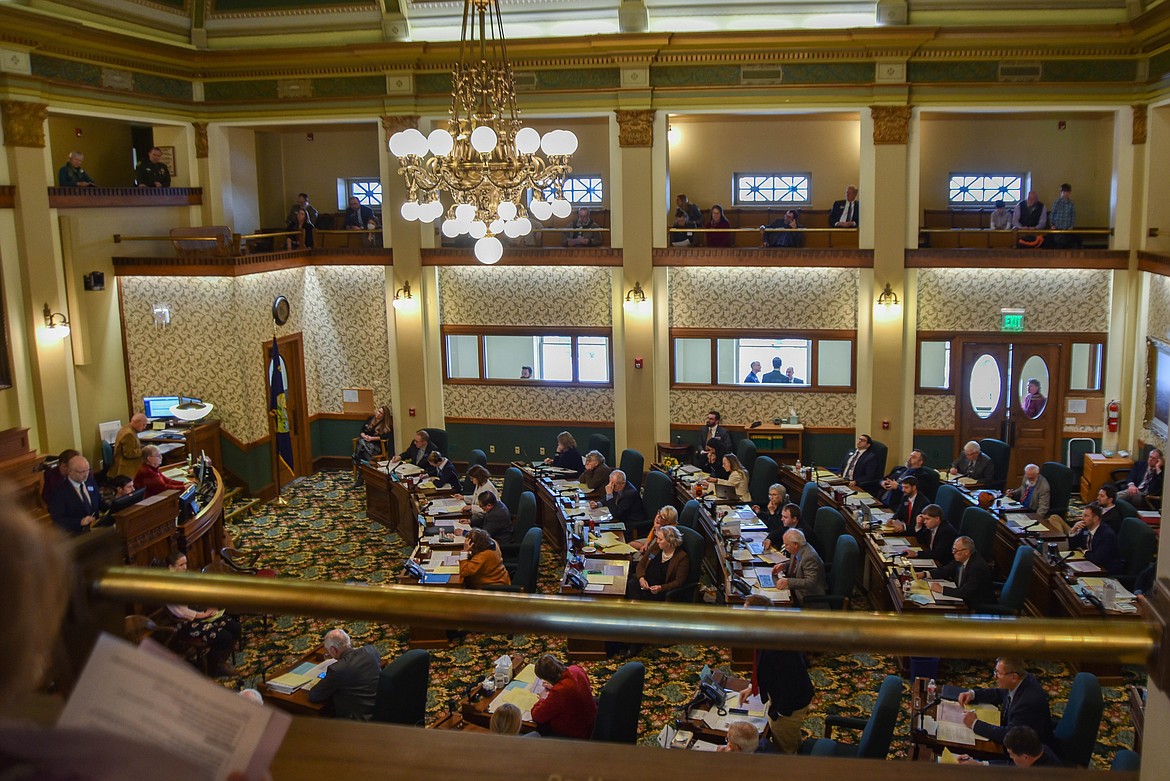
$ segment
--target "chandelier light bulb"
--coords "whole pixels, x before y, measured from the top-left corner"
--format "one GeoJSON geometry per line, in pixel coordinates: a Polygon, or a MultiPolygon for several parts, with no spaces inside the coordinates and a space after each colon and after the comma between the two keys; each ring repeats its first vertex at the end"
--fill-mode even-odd
{"type": "Polygon", "coordinates": [[[501,201],[497,208],[497,212],[500,218],[505,221],[509,221],[515,219],[517,212],[516,204],[510,201],[501,201]]]}
{"type": "Polygon", "coordinates": [[[400,211],[402,217],[408,221],[413,221],[419,219],[419,213],[420,205],[414,202],[408,200],[402,204],[400,211]]]}
{"type": "Polygon", "coordinates": [[[414,128],[409,128],[401,132],[400,148],[406,156],[424,156],[427,154],[428,146],[426,138],[421,132],[414,128]]]}
{"type": "Polygon", "coordinates": [[[565,199],[557,198],[559,199],[554,199],[551,205],[552,214],[559,218],[565,218],[569,216],[572,210],[571,204],[565,199]]]}
{"type": "Polygon", "coordinates": [[[421,206],[418,211],[418,219],[423,222],[428,223],[432,223],[443,213],[441,202],[433,201],[421,206]]]}
{"type": "Polygon", "coordinates": [[[571,155],[578,149],[578,140],[576,136],[572,131],[564,130],[565,145],[563,155],[571,155]]]}
{"type": "Polygon", "coordinates": [[[540,133],[533,128],[526,127],[518,131],[515,137],[515,144],[518,152],[525,155],[534,154],[540,147],[540,133]]]}
{"type": "Polygon", "coordinates": [[[532,224],[528,217],[520,217],[520,218],[509,223],[509,225],[518,225],[518,236],[524,236],[530,234],[532,231],[532,224]]]}
{"type": "Polygon", "coordinates": [[[432,154],[439,157],[445,157],[450,154],[453,149],[454,142],[452,136],[446,129],[439,128],[432,131],[427,138],[429,149],[432,154]]]}
{"type": "Polygon", "coordinates": [[[497,235],[504,231],[505,223],[503,220],[497,218],[490,223],[488,227],[488,232],[493,235],[497,235]]]}
{"type": "Polygon", "coordinates": [[[552,211],[552,207],[547,201],[539,200],[533,200],[529,207],[532,214],[539,220],[543,222],[551,217],[552,211]]]}
{"type": "Polygon", "coordinates": [[[496,132],[490,127],[485,125],[481,125],[473,130],[471,137],[471,145],[478,153],[487,153],[495,149],[498,140],[496,132]]]}
{"type": "Polygon", "coordinates": [[[488,265],[498,262],[502,256],[503,250],[503,246],[499,239],[493,236],[481,238],[475,243],[475,257],[481,262],[488,265]]]}
{"type": "Polygon", "coordinates": [[[454,238],[462,233],[460,224],[455,219],[445,219],[442,224],[442,232],[445,237],[450,238],[454,238]]]}
{"type": "Polygon", "coordinates": [[[471,222],[468,229],[468,234],[475,239],[480,239],[487,235],[487,225],[481,220],[478,219],[471,222]]]}
{"type": "Polygon", "coordinates": [[[406,156],[406,143],[403,138],[404,134],[402,130],[393,134],[389,141],[389,148],[392,155],[401,158],[406,156]]]}
{"type": "Polygon", "coordinates": [[[516,238],[523,235],[522,230],[523,227],[520,220],[513,220],[505,223],[503,231],[506,236],[510,238],[516,238]]]}
{"type": "Polygon", "coordinates": [[[462,223],[467,224],[476,218],[476,208],[470,204],[463,203],[456,206],[455,211],[455,219],[462,223]]]}

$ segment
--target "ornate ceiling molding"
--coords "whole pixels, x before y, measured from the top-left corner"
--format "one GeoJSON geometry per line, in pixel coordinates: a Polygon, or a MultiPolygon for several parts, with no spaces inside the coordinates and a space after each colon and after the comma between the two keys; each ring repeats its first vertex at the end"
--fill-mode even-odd
{"type": "Polygon", "coordinates": [[[653,131],[653,124],[656,112],[652,110],[618,110],[615,112],[619,128],[619,146],[624,147],[649,147],[653,145],[654,136],[653,131]]]}
{"type": "Polygon", "coordinates": [[[0,104],[0,121],[3,129],[5,145],[16,147],[45,148],[44,126],[48,113],[48,106],[45,104],[21,101],[2,100],[0,104]]]}

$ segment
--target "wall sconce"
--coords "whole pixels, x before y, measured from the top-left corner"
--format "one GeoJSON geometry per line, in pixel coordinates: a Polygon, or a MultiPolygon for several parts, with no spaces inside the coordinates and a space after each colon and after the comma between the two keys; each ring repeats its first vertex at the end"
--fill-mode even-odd
{"type": "Polygon", "coordinates": [[[157,303],[152,305],[152,321],[155,327],[164,330],[167,325],[171,322],[172,314],[169,304],[163,303],[157,303]]]}
{"type": "Polygon", "coordinates": [[[403,286],[394,292],[393,305],[397,310],[404,311],[411,311],[417,309],[418,305],[417,301],[412,295],[411,289],[409,281],[404,281],[403,286]]]}
{"type": "Polygon", "coordinates": [[[43,314],[46,328],[49,336],[63,339],[69,335],[70,331],[69,321],[65,315],[60,313],[53,313],[46,302],[43,308],[43,314]]]}
{"type": "Polygon", "coordinates": [[[877,300],[877,305],[888,307],[899,306],[900,302],[896,294],[892,289],[890,284],[886,283],[885,288],[879,296],[877,300]]]}
{"type": "Polygon", "coordinates": [[[624,305],[625,309],[633,313],[642,314],[650,313],[651,306],[646,294],[640,285],[640,282],[636,282],[634,288],[629,291],[625,296],[624,305]]]}

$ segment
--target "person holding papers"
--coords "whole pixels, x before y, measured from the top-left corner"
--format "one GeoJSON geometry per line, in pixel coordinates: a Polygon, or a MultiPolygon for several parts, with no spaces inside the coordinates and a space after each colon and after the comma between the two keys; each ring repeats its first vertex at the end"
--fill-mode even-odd
{"type": "Polygon", "coordinates": [[[563,431],[557,436],[556,456],[552,458],[546,458],[544,464],[571,471],[578,477],[584,471],[585,465],[574,438],[569,431],[563,431]]]}
{"type": "Polygon", "coordinates": [[[994,603],[995,599],[992,574],[988,565],[976,552],[973,540],[965,535],[956,539],[952,547],[953,560],[944,566],[931,570],[930,576],[934,581],[943,580],[953,582],[955,587],[945,586],[938,582],[931,582],[931,591],[961,599],[969,606],[994,603]]]}
{"type": "MultiPolygon", "coordinates": [[[[956,530],[950,524],[943,520],[941,507],[936,504],[928,504],[917,518],[915,529],[915,535],[918,543],[923,549],[921,553],[923,557],[932,559],[941,567],[953,562],[952,547],[958,535],[956,530]]],[[[906,551],[906,557],[914,558],[920,555],[918,551],[911,549],[906,551]]]]}
{"type": "MultiPolygon", "coordinates": [[[[167,610],[180,622],[176,628],[176,637],[185,640],[200,640],[208,646],[208,670],[213,677],[230,677],[237,673],[228,660],[238,645],[242,634],[241,625],[237,619],[215,608],[207,608],[197,611],[187,605],[167,604],[167,610]]],[[[167,568],[174,572],[187,572],[187,556],[175,551],[166,558],[167,568]]]]}
{"type": "Polygon", "coordinates": [[[1014,499],[1021,503],[1027,512],[1034,512],[1042,516],[1047,516],[1050,508],[1051,489],[1049,483],[1040,473],[1039,467],[1034,464],[1029,464],[1025,467],[1023,480],[1019,488],[1006,490],[1008,498],[1014,499]]]}
{"type": "Polygon", "coordinates": [[[605,506],[609,510],[613,520],[625,523],[628,535],[635,524],[646,520],[645,509],[637,489],[628,483],[625,473],[621,470],[613,470],[610,475],[610,480],[606,487],[604,497],[600,502],[590,502],[590,507],[594,509],[600,506],[605,506]]]}
{"type": "Polygon", "coordinates": [[[794,603],[798,607],[802,605],[805,597],[812,595],[820,596],[826,594],[826,583],[824,565],[818,553],[807,541],[803,532],[798,529],[790,529],[783,534],[784,549],[789,553],[789,559],[774,566],[772,572],[777,589],[789,589],[794,603]]]}
{"type": "Polygon", "coordinates": [[[325,676],[309,692],[309,700],[314,703],[332,701],[334,717],[370,722],[373,713],[381,668],[380,655],[374,646],[353,647],[350,636],[342,629],[336,628],[325,634],[323,642],[327,656],[336,660],[326,671],[325,676]]]}
{"type": "MultiPolygon", "coordinates": [[[[735,490],[738,501],[745,503],[750,503],[751,499],[749,487],[750,480],[747,471],[743,466],[736,455],[729,453],[722,457],[722,470],[728,474],[726,480],[735,490]]],[[[719,482],[720,478],[713,477],[708,478],[708,482],[712,484],[719,482]]]]}
{"type": "Polygon", "coordinates": [[[1095,564],[1111,576],[1119,573],[1122,567],[1122,561],[1116,533],[1111,527],[1102,522],[1102,510],[1097,504],[1089,504],[1082,509],[1082,519],[1072,526],[1069,539],[1069,549],[1074,550],[1083,550],[1085,559],[1095,564]]]}
{"type": "Polygon", "coordinates": [[[469,557],[460,563],[460,577],[465,588],[481,588],[492,585],[511,585],[510,577],[504,566],[499,548],[487,531],[479,528],[473,528],[465,539],[464,548],[469,557]]]}
{"type": "Polygon", "coordinates": [[[587,739],[591,737],[596,719],[597,707],[587,673],[578,665],[565,666],[560,660],[550,654],[544,654],[535,664],[536,677],[545,683],[540,700],[531,708],[531,715],[541,735],[550,736],[587,739]]]}
{"type": "Polygon", "coordinates": [[[969,441],[964,446],[963,451],[957,459],[953,462],[949,471],[952,476],[959,477],[964,477],[975,480],[977,484],[986,485],[994,482],[994,465],[990,457],[982,453],[979,443],[974,441],[969,441]]]}
{"type": "Polygon", "coordinates": [[[656,547],[655,538],[657,530],[665,526],[676,526],[678,518],[677,510],[672,505],[665,505],[658,512],[653,520],[653,524],[645,540],[634,540],[629,543],[634,549],[650,552],[656,547]]]}
{"type": "Polygon", "coordinates": [[[426,471],[433,477],[436,489],[447,487],[457,490],[461,489],[461,481],[453,463],[436,450],[430,453],[427,459],[426,471]]]}
{"type": "Polygon", "coordinates": [[[481,515],[472,515],[470,522],[471,527],[484,529],[498,544],[507,544],[512,542],[513,522],[511,512],[498,498],[494,492],[483,491],[478,497],[479,508],[483,511],[481,515]]]}
{"type": "Polygon", "coordinates": [[[586,485],[588,492],[585,498],[594,499],[599,498],[605,494],[605,487],[608,483],[612,468],[606,464],[604,455],[597,450],[593,450],[586,454],[584,461],[585,470],[580,477],[580,482],[586,485]]]}
{"type": "Polygon", "coordinates": [[[677,526],[667,525],[658,528],[654,533],[654,542],[644,550],[636,569],[635,578],[628,583],[627,596],[633,599],[657,601],[665,601],[670,592],[685,585],[689,570],[689,559],[686,552],[681,549],[682,535],[677,526]]]}
{"type": "Polygon", "coordinates": [[[429,434],[424,430],[417,430],[411,444],[406,451],[392,459],[392,465],[404,461],[422,467],[430,453],[434,452],[438,449],[430,441],[429,434]]]}
{"type": "Polygon", "coordinates": [[[489,493],[498,497],[497,489],[490,479],[490,474],[483,465],[475,464],[469,469],[468,476],[475,487],[469,504],[463,509],[462,514],[474,517],[482,517],[484,511],[478,500],[482,493],[489,493]]]}
{"type": "Polygon", "coordinates": [[[1022,659],[1001,657],[996,662],[994,673],[996,687],[965,691],[959,694],[958,701],[960,705],[987,703],[999,706],[1001,712],[1000,725],[993,725],[979,719],[974,711],[964,714],[964,724],[982,738],[1004,744],[1008,732],[1015,727],[1026,726],[1034,730],[1042,742],[1051,742],[1053,728],[1048,695],[1039,681],[1027,671],[1022,659]]]}

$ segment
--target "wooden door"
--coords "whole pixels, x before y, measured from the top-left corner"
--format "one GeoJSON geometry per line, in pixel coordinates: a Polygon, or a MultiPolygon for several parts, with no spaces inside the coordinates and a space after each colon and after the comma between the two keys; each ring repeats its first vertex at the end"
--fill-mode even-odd
{"type": "Polygon", "coordinates": [[[1064,405],[1063,392],[1064,386],[1063,345],[1056,343],[1013,342],[1012,347],[1012,378],[1009,390],[1010,422],[1006,441],[1012,446],[1012,459],[1009,474],[1009,487],[1016,476],[1022,475],[1025,466],[1030,463],[1040,464],[1049,460],[1059,460],[1059,447],[1064,405]],[[1043,402],[1024,406],[1028,393],[1029,380],[1037,380],[1036,387],[1043,402]]]}
{"type": "MultiPolygon", "coordinates": [[[[281,466],[280,482],[282,486],[297,476],[310,475],[312,471],[311,444],[307,405],[304,350],[302,334],[300,332],[277,338],[277,344],[281,360],[284,364],[286,383],[286,403],[293,457],[292,471],[285,469],[282,459],[275,459],[281,466]]],[[[270,357],[272,341],[263,342],[263,358],[266,406],[271,386],[271,364],[270,357]]]]}
{"type": "Polygon", "coordinates": [[[955,449],[958,454],[966,442],[986,438],[1003,439],[1009,418],[1008,409],[1011,349],[1010,343],[998,342],[962,342],[960,379],[957,398],[958,441],[955,449]]]}

